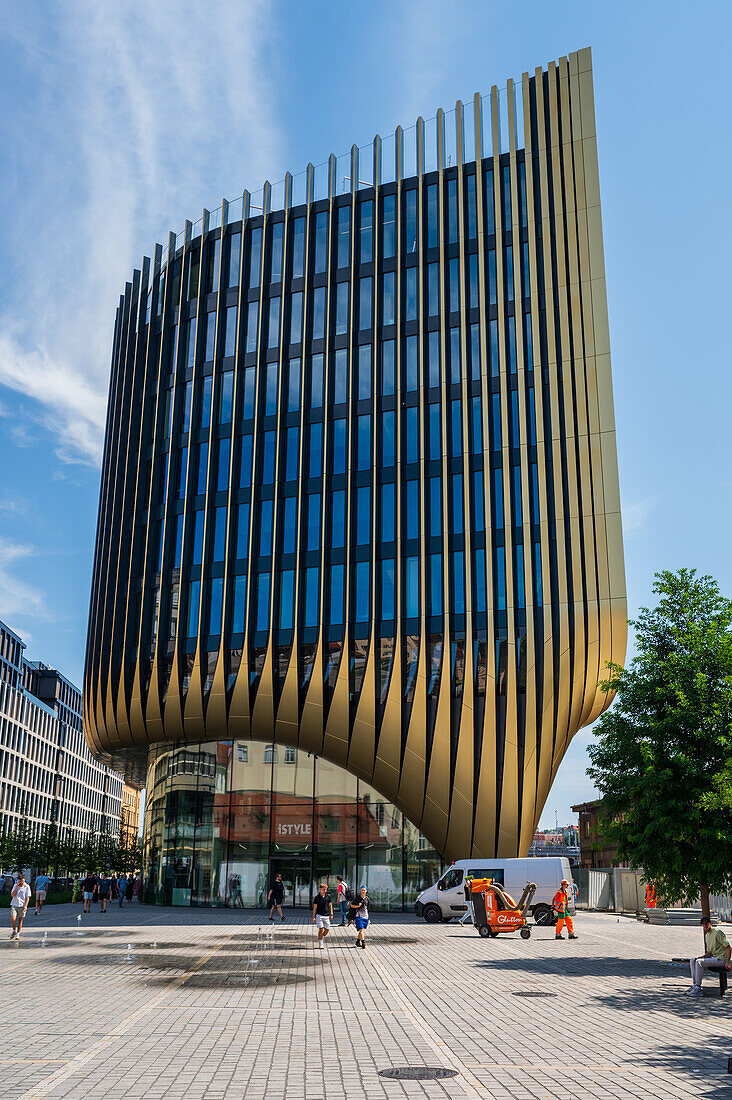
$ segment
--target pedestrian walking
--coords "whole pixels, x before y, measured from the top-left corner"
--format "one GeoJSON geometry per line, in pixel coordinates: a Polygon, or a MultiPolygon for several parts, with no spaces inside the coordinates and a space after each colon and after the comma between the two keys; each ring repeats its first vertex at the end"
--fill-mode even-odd
{"type": "Polygon", "coordinates": [[[103,871],[98,883],[98,895],[100,903],[100,913],[106,913],[106,907],[112,891],[112,880],[107,876],[106,872],[103,871]]]}
{"type": "Polygon", "coordinates": [[[332,899],[325,882],[320,882],[319,891],[314,900],[313,911],[313,924],[317,924],[318,934],[318,945],[321,950],[325,948],[325,939],[329,933],[333,916],[333,908],[332,899]]]}
{"type": "Polygon", "coordinates": [[[569,880],[563,879],[560,886],[555,895],[552,904],[554,911],[557,913],[558,919],[555,932],[555,939],[563,940],[562,931],[565,924],[568,932],[568,939],[577,939],[578,937],[574,932],[573,921],[569,911],[569,880]]]}
{"type": "Polygon", "coordinates": [[[277,874],[268,895],[268,903],[271,907],[269,917],[270,922],[274,919],[274,913],[276,909],[282,921],[286,920],[282,910],[282,903],[284,899],[284,886],[281,874],[277,874]]]}
{"type": "Polygon", "coordinates": [[[464,885],[464,891],[466,902],[466,913],[459,919],[459,924],[464,925],[468,920],[474,925],[474,917],[472,907],[472,876],[470,877],[466,877],[464,885]]]}
{"type": "Polygon", "coordinates": [[[82,882],[83,908],[83,913],[91,913],[91,904],[97,890],[98,880],[95,874],[88,874],[82,882]]]}
{"type": "Polygon", "coordinates": [[[35,915],[40,915],[47,895],[47,890],[51,880],[47,874],[43,873],[36,877],[34,885],[35,897],[35,915]]]}
{"type": "Polygon", "coordinates": [[[27,911],[31,890],[30,886],[26,883],[24,875],[21,871],[11,893],[10,909],[11,929],[10,939],[19,939],[24,917],[27,911]]]}
{"type": "Polygon", "coordinates": [[[702,996],[702,983],[705,971],[710,968],[717,970],[722,966],[728,971],[732,969],[732,948],[725,934],[721,929],[713,927],[711,919],[703,916],[701,922],[704,932],[705,955],[690,959],[690,965],[692,985],[686,992],[692,996],[702,996]]]}
{"type": "Polygon", "coordinates": [[[134,876],[130,873],[127,878],[125,889],[125,899],[129,902],[131,902],[133,897],[134,891],[134,876]]]}
{"type": "Polygon", "coordinates": [[[346,926],[349,904],[352,898],[352,891],[341,875],[337,875],[338,884],[337,891],[337,900],[340,910],[342,919],[341,922],[341,927],[346,926]]]}
{"type": "Polygon", "coordinates": [[[79,900],[82,900],[82,889],[78,874],[73,878],[72,897],[72,903],[78,903],[79,900]]]}
{"type": "Polygon", "coordinates": [[[126,886],[126,879],[124,875],[118,874],[116,881],[117,899],[120,910],[123,906],[125,898],[126,886]]]}
{"type": "Polygon", "coordinates": [[[362,886],[358,896],[350,902],[349,918],[356,923],[357,937],[355,942],[355,946],[365,949],[365,933],[370,921],[369,911],[370,901],[368,896],[366,886],[362,886]]]}

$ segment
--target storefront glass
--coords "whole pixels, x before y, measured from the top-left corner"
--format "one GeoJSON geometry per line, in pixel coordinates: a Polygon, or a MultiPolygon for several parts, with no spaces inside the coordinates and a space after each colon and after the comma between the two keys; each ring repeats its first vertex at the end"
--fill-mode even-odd
{"type": "Polygon", "coordinates": [[[282,874],[286,907],[308,907],[320,881],[325,880],[335,893],[337,874],[343,875],[353,891],[366,884],[375,910],[410,910],[418,893],[438,878],[443,863],[418,830],[375,790],[338,767],[304,752],[283,746],[244,740],[150,750],[144,842],[145,901],[156,904],[266,908],[268,890],[277,873],[282,874]]]}

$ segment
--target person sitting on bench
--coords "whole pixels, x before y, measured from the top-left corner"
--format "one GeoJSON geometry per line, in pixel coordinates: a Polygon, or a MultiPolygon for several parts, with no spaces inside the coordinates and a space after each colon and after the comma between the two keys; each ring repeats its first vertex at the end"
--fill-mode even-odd
{"type": "Polygon", "coordinates": [[[687,991],[690,995],[702,996],[702,982],[705,970],[718,970],[723,967],[728,971],[732,969],[731,957],[732,953],[732,948],[725,934],[718,928],[713,928],[711,918],[704,916],[700,922],[704,930],[705,952],[703,956],[690,959],[690,967],[693,986],[687,991]]]}

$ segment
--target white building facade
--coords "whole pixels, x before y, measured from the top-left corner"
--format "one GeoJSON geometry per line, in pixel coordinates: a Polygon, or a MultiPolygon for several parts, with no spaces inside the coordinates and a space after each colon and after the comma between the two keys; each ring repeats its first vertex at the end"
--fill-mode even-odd
{"type": "Polygon", "coordinates": [[[121,775],[94,760],[86,745],[83,729],[81,692],[59,672],[39,662],[30,662],[24,657],[25,642],[0,620],[0,815],[4,831],[13,830],[24,815],[33,831],[38,833],[55,818],[62,838],[71,834],[81,838],[90,831],[119,834],[123,779],[121,775]]]}

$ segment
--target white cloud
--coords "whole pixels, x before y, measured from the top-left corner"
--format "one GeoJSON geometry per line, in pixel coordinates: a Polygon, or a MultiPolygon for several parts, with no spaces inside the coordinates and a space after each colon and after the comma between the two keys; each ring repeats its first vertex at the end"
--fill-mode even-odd
{"type": "Polygon", "coordinates": [[[19,561],[32,555],[34,551],[32,546],[15,542],[0,535],[0,618],[14,629],[21,630],[18,626],[13,626],[13,618],[20,615],[45,616],[43,593],[36,590],[14,576],[14,567],[19,561]]]}
{"type": "Polygon", "coordinates": [[[115,307],[134,266],[187,217],[196,222],[204,205],[210,206],[283,174],[273,108],[269,3],[259,0],[244,4],[231,0],[202,6],[194,3],[101,5],[87,1],[58,9],[54,18],[32,5],[16,6],[8,30],[17,48],[18,89],[5,88],[19,97],[18,110],[4,120],[12,153],[6,187],[14,203],[8,251],[19,257],[13,285],[0,307],[0,383],[31,399],[34,421],[57,435],[59,459],[97,464],[101,453],[115,307]]]}
{"type": "Polygon", "coordinates": [[[624,537],[631,538],[643,531],[654,508],[654,501],[650,499],[637,499],[633,500],[623,500],[621,509],[624,537]]]}

